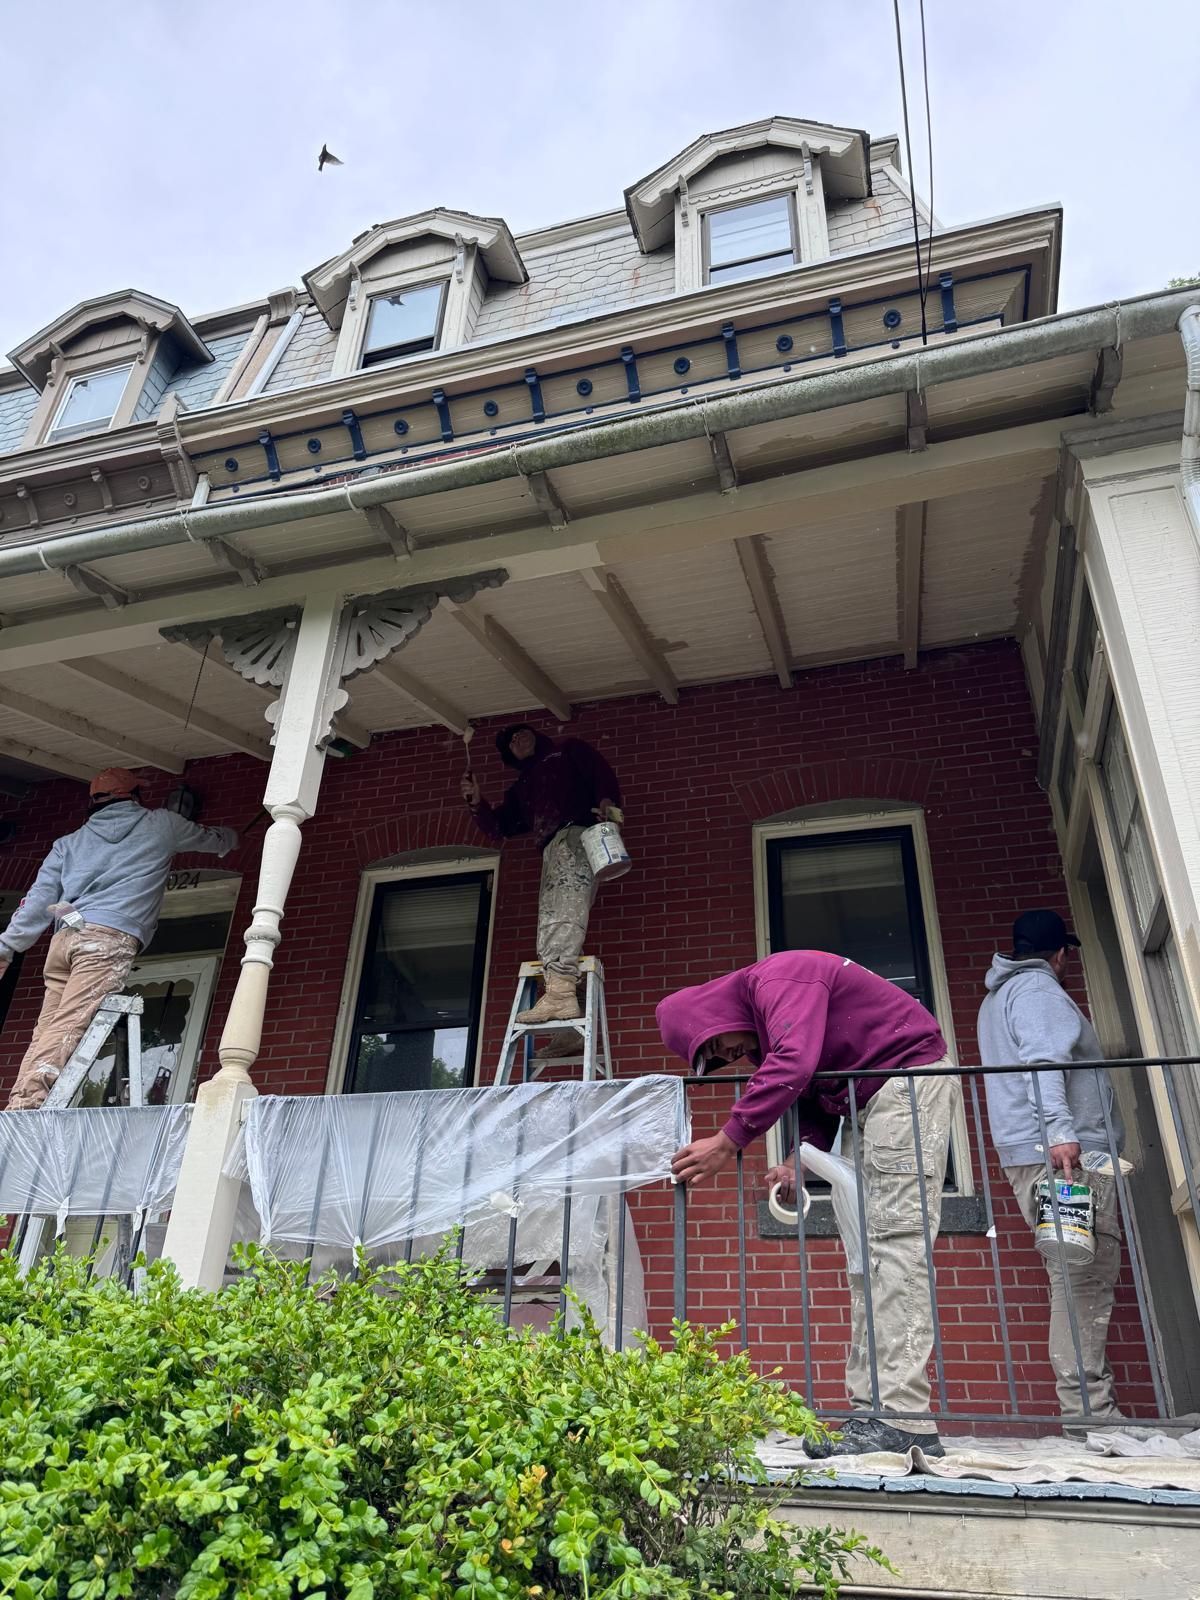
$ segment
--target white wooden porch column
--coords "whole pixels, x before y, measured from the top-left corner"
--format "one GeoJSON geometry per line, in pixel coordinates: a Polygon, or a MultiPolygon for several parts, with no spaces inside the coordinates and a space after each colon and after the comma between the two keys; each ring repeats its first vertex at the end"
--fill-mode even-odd
{"type": "Polygon", "coordinates": [[[217,1288],[222,1280],[231,1240],[239,1185],[223,1175],[224,1163],[239,1126],[244,1102],[256,1094],[250,1075],[260,1049],[271,967],[301,842],[301,824],[314,814],[325,757],[324,746],[333,716],[347,697],[340,687],[341,658],[345,645],[342,596],[309,597],[299,622],[281,696],[275,707],[274,751],[263,802],[272,819],[263,842],[257,894],[238,981],[219,1045],[220,1070],[199,1089],[164,1246],[186,1285],[217,1288]]]}

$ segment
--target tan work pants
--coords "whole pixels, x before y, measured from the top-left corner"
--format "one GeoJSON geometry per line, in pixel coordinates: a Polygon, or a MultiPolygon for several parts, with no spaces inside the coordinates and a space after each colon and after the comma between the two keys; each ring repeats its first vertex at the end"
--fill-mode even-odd
{"type": "Polygon", "coordinates": [[[43,971],[46,997],[7,1105],[8,1110],[40,1109],[51,1087],[70,1058],[103,1000],[123,987],[139,947],[133,936],[105,927],[86,924],[80,929],[63,928],[53,936],[43,971]]]}
{"type": "MultiPolygon", "coordinates": [[[[1093,1191],[1095,1203],[1096,1255],[1092,1263],[1068,1265],[1067,1273],[1076,1314],[1084,1373],[1092,1416],[1100,1420],[1121,1415],[1115,1400],[1113,1375],[1105,1351],[1120,1262],[1120,1240],[1117,1219],[1115,1182],[1090,1173],[1086,1179],[1093,1191]]],[[[1045,1259],[1051,1306],[1048,1353],[1055,1376],[1060,1409],[1064,1418],[1082,1416],[1082,1388],[1072,1332],[1062,1268],[1056,1260],[1045,1259]]],[[[1047,1177],[1044,1164],[1004,1167],[1026,1223],[1036,1225],[1037,1187],[1047,1177]]]]}
{"type": "MultiPolygon", "coordinates": [[[[886,1082],[860,1115],[859,1126],[868,1240],[867,1260],[870,1282],[879,1410],[919,1414],[929,1411],[931,1395],[927,1366],[933,1346],[933,1266],[927,1258],[909,1088],[910,1080],[915,1092],[921,1140],[930,1248],[937,1237],[952,1124],[960,1101],[961,1087],[957,1076],[914,1077],[902,1073],[886,1082]]],[[[854,1411],[874,1410],[863,1276],[850,1275],[851,1335],[846,1367],[847,1390],[854,1411]]],[[[912,1433],[936,1433],[935,1422],[907,1420],[896,1425],[912,1433]]],[[[844,1134],[843,1155],[851,1156],[849,1125],[844,1134]]]]}
{"type": "Polygon", "coordinates": [[[538,912],[537,953],[546,973],[557,972],[575,977],[578,972],[578,960],[583,952],[590,911],[596,892],[595,880],[581,842],[584,828],[573,825],[561,830],[547,845],[543,853],[538,912]]]}

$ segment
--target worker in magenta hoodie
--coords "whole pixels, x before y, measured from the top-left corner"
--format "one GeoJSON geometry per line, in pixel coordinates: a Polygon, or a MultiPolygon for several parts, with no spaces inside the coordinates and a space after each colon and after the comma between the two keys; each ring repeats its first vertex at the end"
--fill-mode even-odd
{"type": "MultiPolygon", "coordinates": [[[[836,1445],[809,1446],[810,1453],[854,1454],[881,1450],[944,1455],[930,1412],[930,1386],[926,1369],[933,1343],[932,1266],[927,1270],[910,1087],[916,1095],[931,1242],[937,1235],[951,1128],[961,1093],[954,1075],[906,1077],[916,1067],[952,1065],[935,1017],[898,987],[843,957],[805,949],[778,953],[737,972],[668,996],[656,1008],[663,1042],[699,1076],[736,1063],[753,1072],[722,1131],[681,1148],[671,1164],[676,1180],[692,1186],[707,1180],[796,1106],[800,1140],[830,1150],[846,1118],[842,1154],[852,1155],[848,1071],[866,1073],[855,1079],[860,1168],[866,1214],[878,1399],[873,1401],[862,1276],[851,1275],[851,1335],[845,1374],[853,1414],[836,1445]],[[869,1413],[895,1414],[895,1425],[869,1413]]],[[[767,1173],[787,1202],[797,1194],[794,1160],[767,1173]]]]}

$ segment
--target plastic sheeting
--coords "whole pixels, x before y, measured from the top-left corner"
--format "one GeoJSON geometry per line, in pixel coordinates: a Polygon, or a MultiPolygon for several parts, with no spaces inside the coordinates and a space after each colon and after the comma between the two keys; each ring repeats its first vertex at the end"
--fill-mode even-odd
{"type": "Polygon", "coordinates": [[[640,1255],[622,1196],[637,1187],[669,1179],[671,1155],[690,1138],[683,1084],[679,1078],[651,1076],[613,1082],[528,1084],[489,1088],[332,1097],[264,1097],[250,1103],[241,1135],[226,1164],[227,1174],[247,1178],[263,1241],[274,1248],[303,1246],[317,1268],[346,1260],[358,1244],[375,1258],[428,1253],[454,1228],[463,1226],[463,1260],[479,1270],[561,1260],[566,1196],[572,1197],[565,1277],[615,1342],[645,1322],[640,1255]],[[617,1246],[624,1225],[624,1276],[617,1273],[617,1246]]]}
{"type": "Polygon", "coordinates": [[[69,1215],[135,1215],[170,1208],[186,1142],[191,1106],[63,1108],[0,1112],[0,1214],[54,1216],[60,1233],[69,1215]]]}

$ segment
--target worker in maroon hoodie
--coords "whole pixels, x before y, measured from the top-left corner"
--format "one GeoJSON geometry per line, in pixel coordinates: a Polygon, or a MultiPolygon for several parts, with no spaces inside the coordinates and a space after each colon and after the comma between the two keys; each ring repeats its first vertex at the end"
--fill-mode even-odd
{"type": "Polygon", "coordinates": [[[610,764],[593,748],[578,738],[557,743],[525,723],[505,728],[495,740],[503,762],[519,774],[496,807],[487,802],[472,771],[464,773],[461,791],[481,832],[494,841],[530,833],[542,853],[537,942],[537,955],[543,966],[545,992],[533,1007],[517,1015],[520,1023],[536,1023],[578,1018],[577,977],[596,883],[581,842],[583,831],[600,819],[622,820],[620,787],[610,764]]]}
{"type": "MultiPolygon", "coordinates": [[[[898,1413],[897,1425],[856,1413],[847,1423],[840,1443],[808,1452],[850,1454],[881,1450],[905,1452],[917,1444],[927,1455],[944,1455],[934,1423],[924,1419],[931,1407],[927,1366],[933,1343],[933,1326],[909,1085],[916,1091],[931,1243],[937,1236],[950,1134],[961,1092],[955,1075],[905,1077],[915,1067],[951,1065],[943,1036],[933,1016],[898,987],[843,957],[807,949],[779,953],[730,975],[669,995],[658,1005],[657,1018],[664,1041],[699,1076],[739,1062],[754,1070],[722,1131],[681,1148],[671,1163],[675,1179],[691,1186],[710,1178],[796,1106],[800,1140],[829,1150],[846,1118],[842,1154],[852,1156],[848,1071],[866,1071],[854,1081],[859,1123],[859,1160],[866,1212],[872,1312],[879,1396],[873,1405],[862,1276],[851,1276],[851,1338],[845,1367],[852,1411],[898,1413]]],[[[797,1192],[794,1158],[766,1175],[789,1202],[797,1192]]]]}

